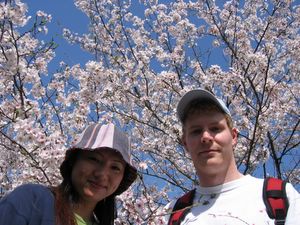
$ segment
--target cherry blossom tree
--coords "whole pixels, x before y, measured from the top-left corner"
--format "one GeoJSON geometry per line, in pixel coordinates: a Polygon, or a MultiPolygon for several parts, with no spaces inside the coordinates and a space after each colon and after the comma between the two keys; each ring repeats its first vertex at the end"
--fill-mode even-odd
{"type": "Polygon", "coordinates": [[[113,0],[107,1],[85,0],[74,0],[75,5],[90,18],[89,34],[79,35],[66,28],[63,36],[72,44],[78,44],[86,51],[94,55],[94,59],[86,62],[84,67],[62,63],[56,74],[48,74],[47,65],[55,55],[55,41],[42,41],[41,35],[47,31],[46,24],[51,21],[51,16],[39,11],[34,19],[26,15],[26,4],[16,0],[7,0],[0,4],[0,63],[0,153],[1,189],[9,190],[24,182],[38,182],[53,185],[60,181],[58,169],[66,148],[71,145],[72,139],[90,121],[104,122],[112,120],[131,135],[134,160],[140,175],[134,187],[119,197],[119,216],[117,224],[160,224],[161,206],[192,187],[197,181],[191,160],[180,143],[181,126],[176,116],[176,105],[179,99],[186,91],[200,87],[211,91],[224,100],[230,109],[240,133],[239,142],[235,149],[236,158],[240,171],[262,177],[271,175],[287,179],[299,188],[300,141],[299,132],[300,116],[299,112],[300,36],[300,6],[291,0],[245,1],[195,1],[160,1],[153,0],[127,1],[113,0]]]}

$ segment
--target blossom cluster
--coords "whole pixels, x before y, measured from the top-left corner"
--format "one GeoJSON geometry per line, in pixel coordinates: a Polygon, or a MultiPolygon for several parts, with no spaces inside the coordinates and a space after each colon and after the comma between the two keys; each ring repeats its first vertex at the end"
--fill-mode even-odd
{"type": "Polygon", "coordinates": [[[163,224],[161,207],[175,196],[191,188],[198,180],[189,156],[181,144],[181,125],[176,116],[176,105],[181,96],[189,90],[201,87],[213,92],[225,102],[231,111],[235,124],[240,133],[235,152],[237,163],[242,172],[266,175],[261,168],[278,168],[279,171],[267,171],[268,175],[279,173],[299,185],[299,130],[300,62],[299,42],[300,8],[294,1],[246,1],[242,4],[237,1],[228,1],[222,5],[216,1],[171,1],[164,4],[154,1],[122,1],[116,0],[104,1],[76,0],[75,4],[90,20],[89,33],[80,35],[65,27],[63,34],[68,43],[80,45],[83,51],[91,52],[95,57],[89,61],[83,62],[84,66],[61,63],[55,74],[48,74],[48,64],[55,56],[56,42],[43,40],[43,34],[47,33],[47,23],[51,22],[51,16],[39,10],[34,20],[27,15],[27,5],[19,0],[0,2],[0,172],[0,184],[2,189],[9,190],[22,183],[30,181],[51,184],[59,183],[60,179],[58,168],[66,150],[76,135],[91,121],[97,122],[114,121],[131,136],[134,163],[138,168],[140,177],[132,188],[119,197],[119,216],[116,224],[163,224]],[[290,164],[274,163],[288,160],[290,164]]]}

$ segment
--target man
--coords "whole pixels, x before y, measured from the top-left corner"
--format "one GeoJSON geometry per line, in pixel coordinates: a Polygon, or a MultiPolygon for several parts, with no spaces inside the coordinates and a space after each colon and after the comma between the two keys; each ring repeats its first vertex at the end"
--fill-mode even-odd
{"type": "MultiPolygon", "coordinates": [[[[274,220],[269,218],[263,198],[263,179],[255,178],[249,175],[245,176],[238,171],[234,157],[234,148],[237,142],[238,132],[233,124],[230,112],[222,100],[218,99],[212,94],[205,90],[201,89],[199,90],[193,90],[185,94],[179,102],[177,108],[177,114],[179,119],[182,124],[182,142],[186,150],[190,155],[199,179],[199,185],[197,187],[187,214],[181,217],[181,222],[177,223],[183,225],[213,225],[240,225],[253,224],[257,225],[266,224],[274,224],[274,220]]],[[[286,186],[286,192],[290,205],[285,224],[293,225],[300,224],[300,194],[288,183],[286,186]]],[[[169,213],[166,219],[170,222],[170,215],[176,202],[172,202],[165,207],[169,213]]]]}

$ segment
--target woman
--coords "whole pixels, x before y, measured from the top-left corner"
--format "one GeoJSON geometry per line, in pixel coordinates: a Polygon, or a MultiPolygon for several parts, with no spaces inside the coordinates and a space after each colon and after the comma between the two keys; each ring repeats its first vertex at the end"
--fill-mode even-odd
{"type": "Polygon", "coordinates": [[[112,124],[102,125],[96,124],[92,124],[85,129],[78,140],[73,147],[67,150],[65,158],[60,167],[60,171],[63,178],[62,182],[59,186],[50,188],[36,184],[30,184],[22,185],[6,196],[0,202],[0,224],[13,225],[85,225],[109,225],[113,224],[115,216],[115,196],[127,190],[137,177],[137,170],[132,164],[130,158],[129,138],[112,124]]]}

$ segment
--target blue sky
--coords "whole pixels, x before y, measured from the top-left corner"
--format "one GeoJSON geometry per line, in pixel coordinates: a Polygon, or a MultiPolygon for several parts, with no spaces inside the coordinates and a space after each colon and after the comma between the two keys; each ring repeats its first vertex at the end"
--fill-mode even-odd
{"type": "MultiPolygon", "coordinates": [[[[44,35],[38,38],[48,41],[53,37],[55,42],[59,45],[55,51],[56,55],[55,57],[48,66],[48,73],[53,74],[59,67],[59,63],[63,61],[71,66],[79,63],[83,67],[88,60],[93,59],[93,55],[90,54],[82,50],[78,44],[73,45],[69,44],[62,36],[62,32],[63,28],[67,28],[74,32],[81,34],[88,33],[88,27],[89,21],[86,15],[77,8],[76,8],[74,4],[74,0],[24,0],[22,1],[28,5],[28,15],[34,16],[37,11],[40,10],[52,15],[52,23],[47,24],[48,30],[48,35],[44,35]]],[[[300,0],[296,0],[294,4],[300,4],[300,0]]],[[[32,25],[33,21],[31,19],[30,24],[32,25]]],[[[135,10],[135,12],[139,12],[139,10],[135,10]]]]}
{"type": "Polygon", "coordinates": [[[22,2],[27,3],[28,9],[28,16],[34,16],[37,11],[40,10],[52,15],[52,22],[47,24],[48,32],[46,36],[44,35],[38,38],[48,41],[53,37],[55,42],[59,45],[55,51],[56,55],[49,65],[49,74],[53,73],[57,69],[59,68],[59,62],[64,61],[69,65],[73,65],[79,63],[83,65],[90,59],[92,59],[92,55],[82,50],[79,45],[72,45],[67,42],[62,36],[62,32],[63,28],[67,28],[74,32],[81,34],[88,32],[88,27],[89,21],[86,15],[77,8],[76,7],[73,0],[27,0],[22,2]]]}
{"type": "MultiPolygon", "coordinates": [[[[55,51],[56,55],[55,57],[48,66],[48,73],[51,74],[55,72],[59,67],[59,63],[62,61],[71,66],[79,63],[82,67],[90,59],[94,59],[91,54],[82,50],[78,44],[70,45],[62,36],[62,32],[63,28],[67,28],[73,32],[81,34],[88,33],[88,27],[89,21],[87,16],[74,5],[74,0],[21,0],[28,5],[28,15],[34,16],[37,11],[40,10],[52,15],[52,19],[51,23],[47,24],[48,31],[48,35],[39,37],[40,40],[50,41],[53,36],[55,42],[59,45],[55,51]]],[[[222,56],[221,52],[211,52],[211,57],[218,58],[219,60],[219,64],[226,68],[226,62],[224,65],[224,59],[222,56]]],[[[138,14],[142,12],[143,8],[136,8],[141,6],[141,5],[133,3],[134,13],[138,14]]],[[[168,0],[160,0],[160,2],[168,2],[168,0]]],[[[33,24],[33,19],[32,19],[29,24],[33,24]]],[[[208,39],[209,43],[212,41],[208,39]]]]}

